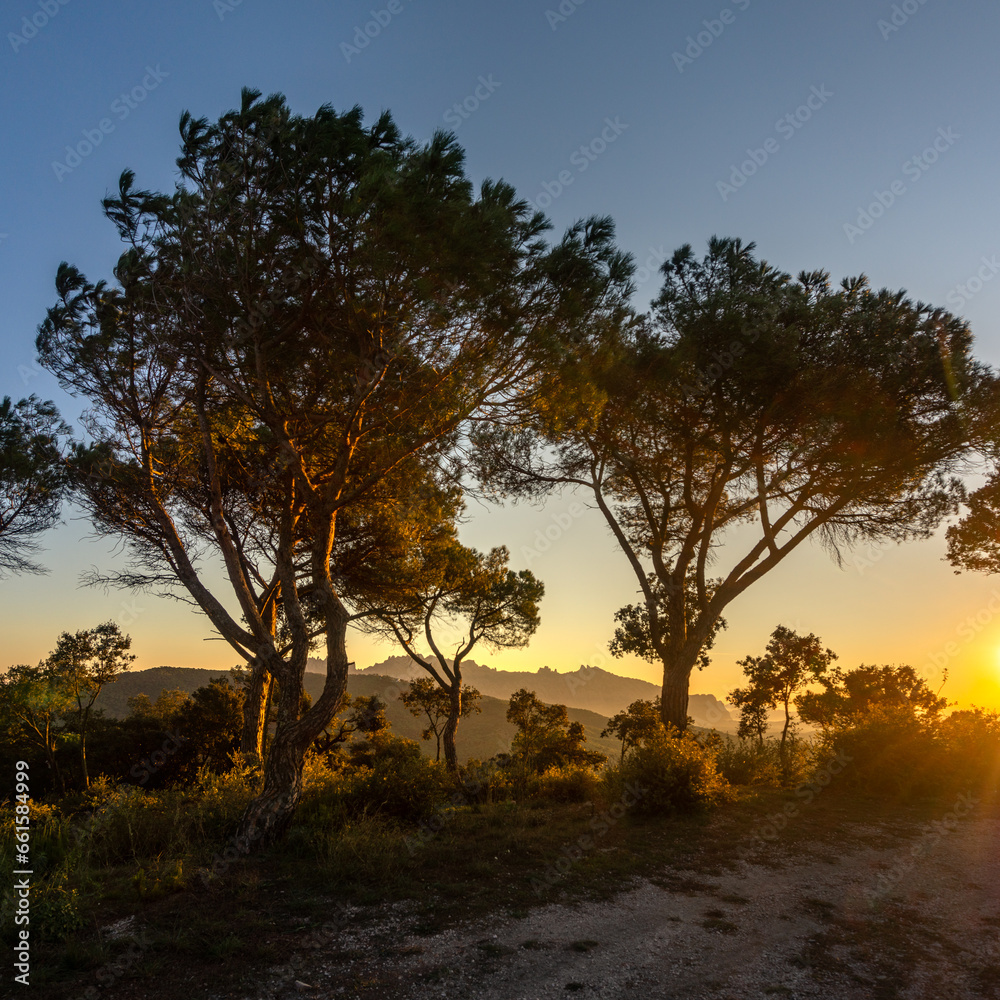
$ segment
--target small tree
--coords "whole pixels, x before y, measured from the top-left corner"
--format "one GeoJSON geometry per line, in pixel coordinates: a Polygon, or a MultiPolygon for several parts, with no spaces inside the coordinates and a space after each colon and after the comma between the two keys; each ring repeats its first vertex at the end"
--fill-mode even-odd
{"type": "Polygon", "coordinates": [[[66,690],[75,708],[79,733],[81,775],[84,788],[89,788],[90,781],[87,767],[86,746],[87,729],[93,705],[105,684],[113,681],[130,667],[136,656],[127,652],[131,645],[131,637],[122,633],[116,623],[108,621],[92,629],[62,634],[57,641],[56,648],[46,661],[46,666],[55,681],[66,690]]]}
{"type": "Polygon", "coordinates": [[[547,705],[539,700],[535,693],[521,688],[510,697],[506,718],[518,729],[512,742],[511,750],[514,757],[525,762],[530,769],[542,773],[552,767],[571,765],[598,766],[608,759],[602,752],[583,749],[587,738],[582,723],[569,721],[566,705],[547,705]]]}
{"type": "Polygon", "coordinates": [[[608,720],[608,724],[600,734],[601,738],[612,736],[621,739],[621,760],[624,761],[626,751],[657,731],[661,726],[658,698],[652,701],[646,700],[636,700],[628,706],[627,710],[618,713],[608,720]]]}
{"type": "Polygon", "coordinates": [[[508,568],[509,551],[503,546],[494,548],[487,555],[461,545],[449,529],[426,545],[415,557],[415,585],[401,596],[375,610],[366,628],[394,636],[409,656],[427,672],[447,695],[449,707],[441,736],[447,768],[454,774],[459,773],[455,738],[460,717],[467,714],[463,709],[462,662],[479,643],[491,650],[524,647],[539,624],[538,604],[545,589],[529,570],[516,572],[508,568]],[[458,636],[449,657],[439,642],[440,632],[454,628],[458,636]],[[422,634],[431,650],[431,656],[421,655],[416,648],[417,637],[422,634]]]}
{"type": "Polygon", "coordinates": [[[771,707],[765,692],[752,686],[734,689],[728,696],[730,702],[741,711],[737,735],[741,739],[756,739],[758,744],[762,746],[768,730],[768,712],[771,707]]]}
{"type": "Polygon", "coordinates": [[[0,576],[7,572],[42,572],[42,568],[28,557],[37,549],[36,536],[57,524],[66,482],[61,455],[60,441],[70,430],[60,419],[53,403],[40,401],[36,396],[15,403],[7,396],[0,403],[0,576]]]}
{"type": "Polygon", "coordinates": [[[196,689],[179,710],[176,716],[176,724],[187,740],[196,766],[207,766],[217,773],[225,771],[230,765],[231,755],[237,747],[242,725],[243,691],[231,683],[227,676],[212,678],[208,684],[196,689]]]}
{"type": "Polygon", "coordinates": [[[11,667],[0,679],[0,725],[9,732],[16,730],[18,736],[43,752],[60,794],[65,794],[66,788],[57,758],[58,740],[61,724],[72,703],[71,696],[61,678],[45,666],[16,665],[11,667]]]}
{"type": "MultiPolygon", "coordinates": [[[[421,739],[428,740],[434,737],[436,741],[436,761],[441,759],[441,742],[451,710],[451,700],[448,692],[441,688],[430,678],[416,678],[410,682],[410,689],[400,693],[399,698],[413,716],[418,717],[423,713],[429,724],[421,733],[421,739]]],[[[464,685],[462,689],[461,704],[461,715],[466,716],[474,712],[481,713],[479,702],[481,695],[477,689],[464,685]]]]}
{"type": "Polygon", "coordinates": [[[820,680],[836,657],[832,650],[823,648],[818,637],[813,634],[801,636],[789,628],[779,625],[773,630],[764,657],[749,656],[738,662],[749,681],[748,689],[735,689],[729,696],[731,701],[741,709],[741,730],[756,732],[761,740],[766,730],[765,709],[775,709],[781,704],[785,717],[780,743],[783,752],[787,736],[792,726],[791,705],[795,697],[807,684],[820,680]]]}

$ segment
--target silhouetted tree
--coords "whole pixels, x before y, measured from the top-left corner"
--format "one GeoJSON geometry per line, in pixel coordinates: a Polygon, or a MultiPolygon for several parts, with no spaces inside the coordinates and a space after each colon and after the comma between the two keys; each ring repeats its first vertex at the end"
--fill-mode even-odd
{"type": "Polygon", "coordinates": [[[777,709],[780,704],[785,716],[780,743],[783,752],[791,724],[791,706],[794,699],[809,683],[820,681],[836,656],[829,648],[824,650],[818,637],[813,634],[801,636],[789,628],[779,625],[773,630],[764,655],[760,657],[748,656],[738,662],[749,682],[747,689],[737,689],[730,693],[729,700],[741,709],[740,736],[744,730],[756,733],[761,741],[766,730],[766,719],[762,709],[777,709]]]}
{"type": "MultiPolygon", "coordinates": [[[[434,737],[436,741],[436,760],[440,761],[441,751],[441,741],[452,709],[450,693],[427,677],[411,680],[409,689],[400,693],[399,698],[413,716],[420,718],[421,714],[427,719],[428,725],[421,733],[421,739],[428,740],[434,737]]],[[[478,703],[481,696],[478,690],[467,685],[463,685],[461,693],[461,715],[466,716],[474,712],[481,713],[481,707],[478,703]]]]}
{"type": "Polygon", "coordinates": [[[16,403],[6,396],[0,403],[0,577],[9,572],[43,572],[42,568],[29,558],[37,548],[37,536],[58,522],[66,481],[61,452],[61,439],[71,431],[60,419],[53,403],[31,396],[16,403]]]}
{"type": "Polygon", "coordinates": [[[913,668],[907,665],[891,666],[862,665],[847,672],[838,667],[819,679],[823,691],[808,691],[796,697],[795,703],[802,720],[829,729],[845,728],[856,724],[875,714],[886,714],[905,719],[936,719],[948,703],[947,699],[933,692],[913,668]]]}
{"type": "Polygon", "coordinates": [[[487,555],[461,545],[448,529],[413,554],[413,588],[402,587],[403,593],[373,609],[364,627],[395,637],[410,657],[428,673],[447,695],[449,708],[442,735],[446,764],[451,773],[458,774],[456,736],[459,719],[463,716],[461,663],[479,643],[492,650],[524,647],[539,624],[538,604],[545,589],[529,570],[516,572],[508,568],[509,551],[504,547],[493,548],[487,555]],[[441,631],[454,630],[450,656],[442,648],[441,631]],[[421,655],[415,646],[419,636],[431,648],[431,656],[421,655]]]}
{"type": "Polygon", "coordinates": [[[602,326],[561,369],[567,376],[536,409],[530,426],[481,427],[477,437],[483,475],[503,492],[538,493],[566,484],[590,492],[634,571],[647,621],[648,644],[663,665],[662,720],[684,730],[690,677],[725,608],[808,539],[820,539],[838,558],[841,547],[860,541],[926,538],[956,508],[964,490],[957,476],[981,429],[982,405],[994,377],[970,356],[971,335],[965,321],[897,292],[872,290],[863,276],[831,288],[827,272],[801,272],[796,280],[755,257],[753,245],[714,237],[703,260],[685,245],[661,269],[666,280],[650,316],[602,326]],[[739,526],[747,548],[737,553],[730,532],[739,526]],[[717,567],[726,538],[726,566],[717,567]]]}
{"type": "Polygon", "coordinates": [[[618,713],[609,719],[608,724],[600,734],[601,738],[612,736],[621,740],[622,745],[621,754],[622,762],[628,749],[639,744],[641,740],[660,729],[661,724],[658,698],[652,701],[639,699],[631,703],[625,711],[618,713]]]}
{"type": "Polygon", "coordinates": [[[75,707],[76,721],[79,734],[79,753],[83,788],[89,788],[90,780],[87,764],[87,730],[94,703],[105,685],[113,681],[131,666],[136,656],[127,652],[131,645],[131,637],[123,633],[115,622],[109,621],[88,630],[82,630],[72,634],[64,632],[59,638],[55,649],[45,662],[46,670],[67,693],[75,707]]]}
{"type": "Polygon", "coordinates": [[[90,404],[92,444],[77,450],[73,494],[102,535],[125,540],[132,566],[104,583],[183,590],[250,667],[249,712],[261,712],[268,677],[281,685],[276,727],[267,757],[263,789],[246,811],[236,837],[242,850],[258,849],[285,830],[300,796],[303,755],[339,709],[347,685],[350,600],[332,564],[340,524],[354,511],[400,500],[385,485],[416,456],[447,467],[469,418],[498,419],[540,386],[534,375],[575,332],[580,316],[601,299],[616,258],[608,259],[609,226],[593,227],[588,242],[571,235],[550,249],[541,238],[548,224],[504,182],[484,181],[477,196],[464,172],[463,153],[449,134],[439,132],[423,147],[401,135],[388,112],[366,127],[359,107],[340,114],[326,105],[310,117],[293,116],[283,98],[244,90],[241,106],[214,122],[182,115],[180,182],[169,196],[136,189],[129,171],[103,206],[127,247],[114,270],[116,284],[90,283],[73,267],[61,265],[57,277],[58,304],[50,310],[37,339],[42,364],[90,404]],[[327,670],[323,692],[304,715],[300,703],[306,661],[316,643],[324,644],[327,670]],[[225,567],[226,600],[195,557],[208,551],[225,567]]]}

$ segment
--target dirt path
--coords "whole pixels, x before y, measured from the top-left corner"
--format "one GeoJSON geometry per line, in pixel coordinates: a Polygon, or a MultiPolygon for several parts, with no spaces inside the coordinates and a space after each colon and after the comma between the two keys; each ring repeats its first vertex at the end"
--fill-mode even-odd
{"type": "Polygon", "coordinates": [[[541,907],[523,918],[481,921],[430,936],[414,934],[414,920],[403,906],[364,928],[316,933],[291,964],[274,970],[253,1000],[291,997],[478,998],[485,1000],[537,1000],[571,995],[604,1000],[639,997],[733,1000],[773,997],[982,1000],[1000,997],[1000,808],[959,800],[950,812],[923,827],[877,824],[852,826],[823,841],[735,845],[733,865],[712,876],[672,869],[638,882],[610,901],[541,907]]]}

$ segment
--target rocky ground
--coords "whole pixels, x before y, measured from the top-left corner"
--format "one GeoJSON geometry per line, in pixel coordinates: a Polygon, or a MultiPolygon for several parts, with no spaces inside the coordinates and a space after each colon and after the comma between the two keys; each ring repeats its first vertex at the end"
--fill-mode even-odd
{"type": "Polygon", "coordinates": [[[984,1000],[1000,997],[1000,808],[960,798],[952,809],[928,824],[856,823],[809,842],[752,840],[733,845],[732,860],[704,871],[664,870],[628,885],[614,898],[597,902],[547,905],[520,916],[502,915],[434,933],[404,904],[371,914],[358,910],[343,914],[339,923],[304,934],[302,947],[284,966],[272,968],[246,1000],[283,1000],[290,997],[465,998],[487,1000],[535,1000],[573,995],[604,1000],[639,997],[744,1000],[768,997],[984,1000]]]}

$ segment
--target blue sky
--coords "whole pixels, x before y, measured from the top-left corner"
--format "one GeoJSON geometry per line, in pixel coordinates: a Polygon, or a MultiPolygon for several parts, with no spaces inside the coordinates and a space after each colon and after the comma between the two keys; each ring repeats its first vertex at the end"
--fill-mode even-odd
{"type": "MultiPolygon", "coordinates": [[[[0,319],[0,394],[54,397],[71,423],[78,423],[82,402],[66,398],[34,365],[33,332],[53,299],[54,270],[66,258],[94,279],[107,276],[120,248],[99,204],[127,166],[147,188],[171,188],[181,110],[213,118],[237,103],[241,86],[283,92],[298,112],[360,104],[370,116],[388,107],[403,130],[423,140],[437,128],[453,128],[466,149],[473,179],[502,176],[548,212],[557,233],[577,218],[597,212],[615,217],[621,244],[643,265],[636,303],[643,308],[658,290],[657,264],[683,242],[700,249],[713,233],[754,240],[765,259],[791,272],[822,267],[838,278],[865,272],[874,285],[908,289],[914,297],[949,307],[970,320],[981,358],[1000,364],[1000,201],[996,194],[1000,144],[996,105],[1000,8],[986,0],[810,3],[740,0],[663,4],[593,0],[517,0],[504,4],[387,0],[342,3],[186,0],[170,4],[9,0],[0,16],[4,138],[0,152],[0,272],[5,308],[0,319]]],[[[943,655],[952,672],[952,696],[1000,706],[1000,624],[990,608],[1000,581],[950,573],[940,538],[904,549],[862,554],[841,571],[818,549],[798,553],[734,607],[711,669],[693,687],[722,694],[737,682],[736,658],[760,650],[778,621],[819,633],[845,661],[911,662],[929,673],[943,655]]],[[[499,667],[571,669],[604,655],[615,609],[632,599],[634,584],[602,525],[588,511],[542,554],[533,541],[574,499],[566,495],[542,509],[523,507],[475,512],[464,538],[482,547],[505,543],[548,584],[541,631],[528,651],[485,658],[499,667]]],[[[79,570],[113,561],[108,543],[86,541],[86,527],[67,510],[65,527],[45,538],[48,577],[0,581],[5,616],[0,663],[35,660],[50,650],[59,632],[117,618],[134,635],[141,665],[230,665],[232,658],[188,609],[170,602],[76,589],[79,570]]],[[[357,639],[352,651],[360,664],[394,652],[357,639]]],[[[654,679],[656,670],[636,660],[614,668],[654,679]]]]}

